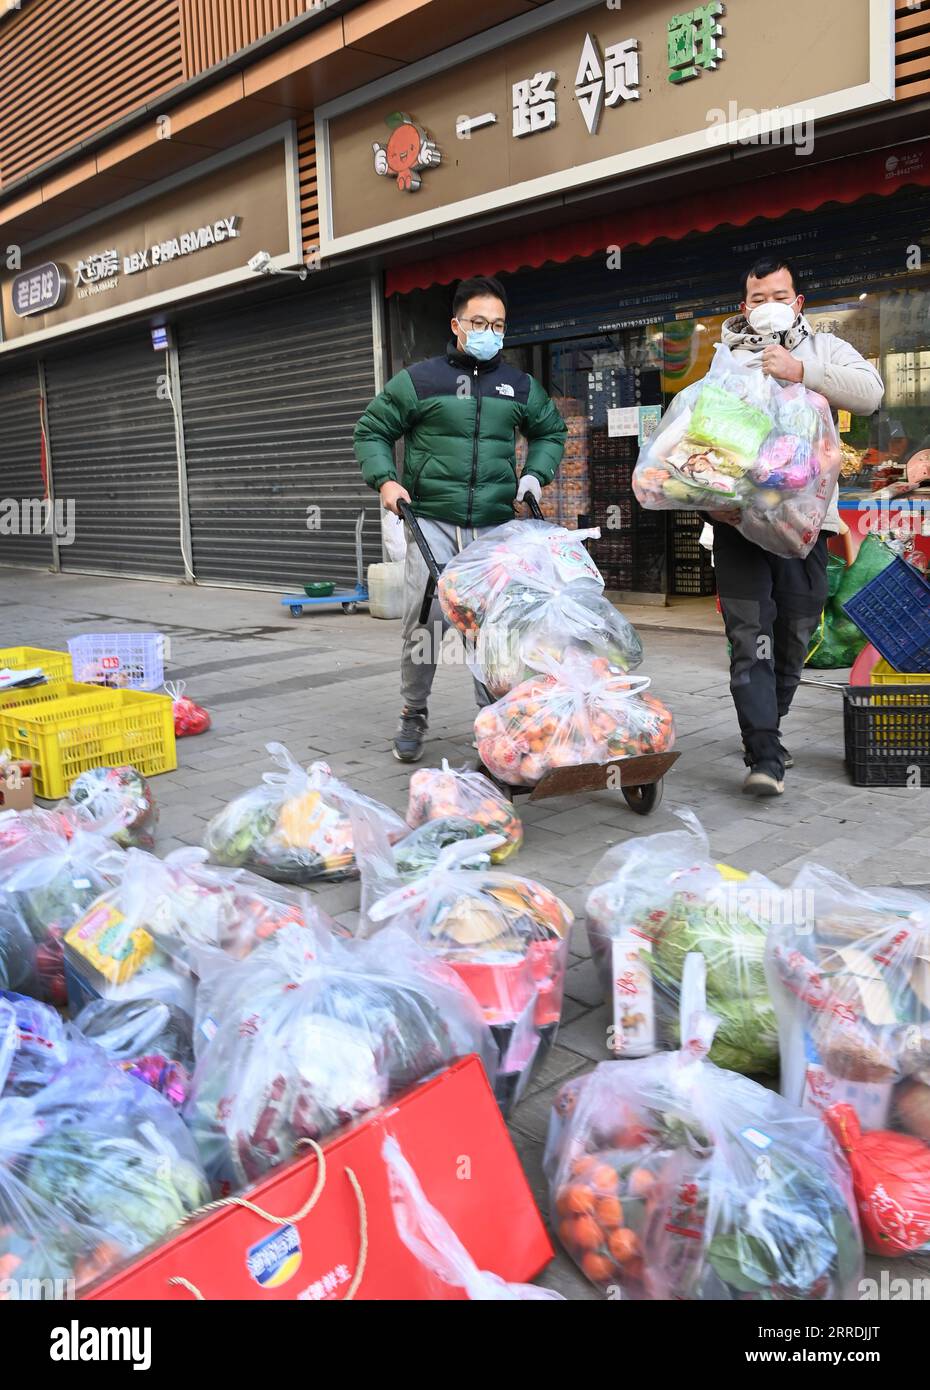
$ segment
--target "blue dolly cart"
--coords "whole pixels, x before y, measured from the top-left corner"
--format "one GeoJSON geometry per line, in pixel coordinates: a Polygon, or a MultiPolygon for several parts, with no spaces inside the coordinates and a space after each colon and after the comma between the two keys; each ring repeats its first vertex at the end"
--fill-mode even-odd
{"type": "Polygon", "coordinates": [[[368,605],[369,593],[364,578],[362,550],[362,535],[365,518],[365,508],[359,511],[355,528],[356,565],[357,581],[354,589],[334,590],[328,594],[318,595],[286,595],[280,599],[281,604],[289,608],[291,616],[297,618],[301,616],[306,607],[341,606],[345,613],[355,613],[360,605],[368,605]]]}

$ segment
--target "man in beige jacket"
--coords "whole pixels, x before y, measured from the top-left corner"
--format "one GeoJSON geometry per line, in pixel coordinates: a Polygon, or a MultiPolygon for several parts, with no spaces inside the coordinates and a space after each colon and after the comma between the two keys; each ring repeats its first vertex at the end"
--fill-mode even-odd
{"type": "MultiPolygon", "coordinates": [[[[714,564],[718,591],[731,652],[730,686],[740,725],[748,773],[742,791],[759,796],[780,795],[784,789],[784,772],[793,762],[781,742],[780,727],[800,681],[810,639],[818,623],[827,598],[827,535],[841,529],[835,490],[818,541],[805,559],[782,559],[743,537],[731,523],[733,515],[725,510],[711,514],[714,524],[714,564]]],[[[880,375],[854,347],[834,335],[816,332],[802,314],[804,300],[795,271],[786,261],[766,258],[756,262],[746,275],[741,313],[724,322],[721,338],[741,365],[756,363],[762,372],[783,384],[797,382],[827,398],[832,408],[868,416],[878,409],[885,391],[880,375]]]]}

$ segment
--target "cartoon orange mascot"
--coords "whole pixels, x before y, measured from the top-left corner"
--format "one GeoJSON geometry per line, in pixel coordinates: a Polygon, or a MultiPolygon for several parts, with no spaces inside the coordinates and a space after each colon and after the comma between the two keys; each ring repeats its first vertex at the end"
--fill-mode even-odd
{"type": "Polygon", "coordinates": [[[441,162],[441,154],[435,143],[422,128],[403,112],[393,112],[386,120],[386,124],[393,129],[385,148],[373,141],[375,172],[380,175],[394,175],[399,190],[411,192],[416,191],[422,183],[418,170],[435,166],[441,162]]]}

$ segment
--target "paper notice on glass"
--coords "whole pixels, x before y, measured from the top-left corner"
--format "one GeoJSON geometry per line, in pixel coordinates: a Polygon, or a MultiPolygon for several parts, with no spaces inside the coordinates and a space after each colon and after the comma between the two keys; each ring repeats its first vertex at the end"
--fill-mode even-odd
{"type": "Polygon", "coordinates": [[[639,431],[639,406],[608,408],[608,437],[638,437],[639,431]]]}
{"type": "Polygon", "coordinates": [[[645,444],[657,430],[661,420],[662,412],[662,407],[658,405],[639,406],[638,435],[638,441],[640,445],[645,444]]]}

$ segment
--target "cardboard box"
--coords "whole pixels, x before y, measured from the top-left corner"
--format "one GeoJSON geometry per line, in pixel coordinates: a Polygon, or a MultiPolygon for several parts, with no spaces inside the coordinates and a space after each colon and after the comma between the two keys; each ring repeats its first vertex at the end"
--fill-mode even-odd
{"type": "MultiPolygon", "coordinates": [[[[553,1249],[478,1057],[461,1060],[324,1144],[325,1182],[315,1206],[302,1219],[273,1223],[240,1206],[230,1205],[196,1219],[167,1242],[89,1288],[82,1296],[91,1300],[189,1300],[197,1295],[170,1280],[184,1278],[207,1300],[336,1300],[344,1298],[362,1264],[355,1300],[454,1300],[464,1298],[419,1263],[397,1234],[381,1146],[386,1135],[393,1134],[421,1182],[427,1199],[444,1215],[478,1266],[513,1282],[528,1282],[552,1259],[553,1249]]],[[[305,1208],[318,1180],[318,1159],[310,1153],[276,1169],[243,1195],[266,1212],[281,1218],[293,1217],[305,1208]]]]}
{"type": "Polygon", "coordinates": [[[34,807],[34,795],[31,763],[12,763],[0,763],[0,811],[5,810],[25,811],[34,807]]]}

